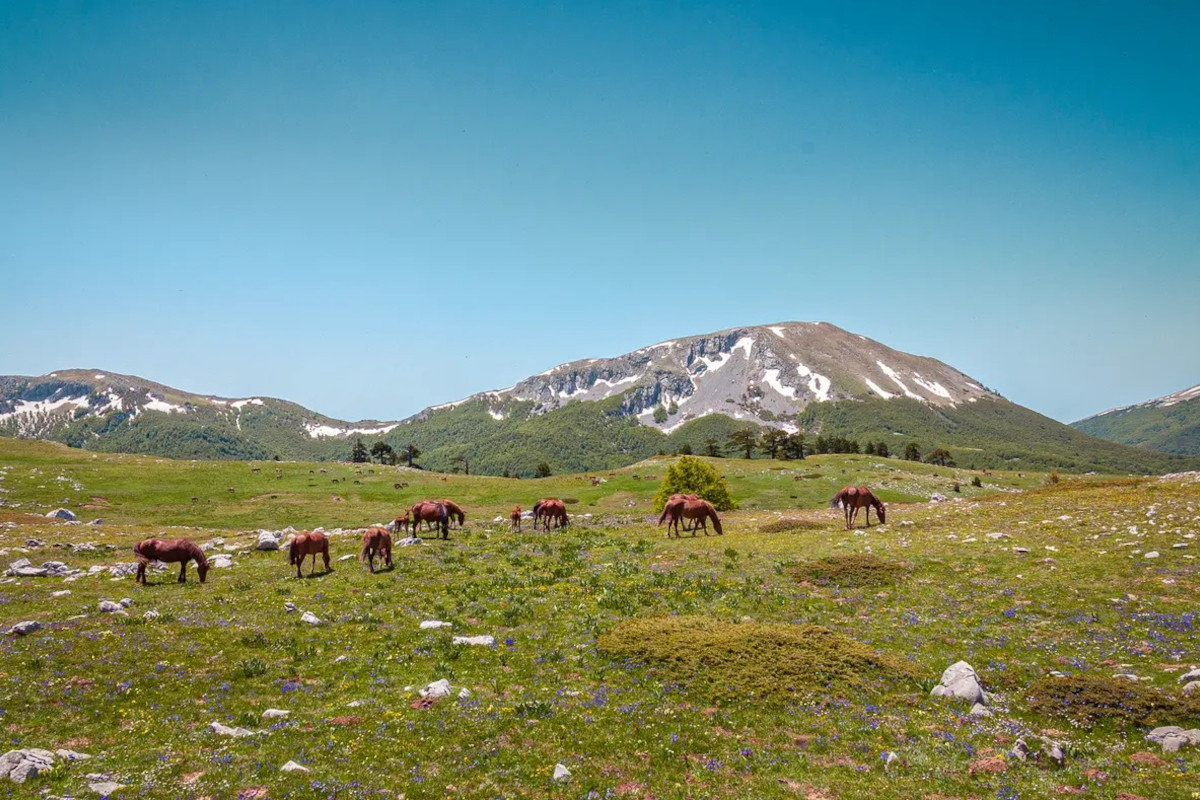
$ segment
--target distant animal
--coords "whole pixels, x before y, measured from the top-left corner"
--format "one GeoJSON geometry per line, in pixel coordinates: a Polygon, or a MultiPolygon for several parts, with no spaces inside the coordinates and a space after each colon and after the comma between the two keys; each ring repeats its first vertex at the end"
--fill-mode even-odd
{"type": "Polygon", "coordinates": [[[569,519],[563,502],[557,498],[546,498],[536,502],[533,507],[533,519],[536,530],[537,524],[540,520],[544,530],[548,532],[552,522],[559,528],[568,527],[569,519]]]}
{"type": "Polygon", "coordinates": [[[410,510],[412,516],[410,524],[412,535],[416,536],[422,521],[435,523],[441,534],[441,539],[448,539],[449,527],[449,513],[443,501],[427,500],[422,500],[412,506],[410,510]]]}
{"type": "Polygon", "coordinates": [[[197,564],[197,571],[200,583],[204,583],[209,566],[208,560],[201,548],[191,541],[186,539],[167,540],[157,539],[147,539],[137,543],[133,548],[138,564],[135,582],[146,583],[146,566],[153,561],[168,563],[181,563],[181,569],[177,582],[186,583],[186,570],[188,562],[194,559],[197,564]]]}
{"type": "Polygon", "coordinates": [[[853,522],[860,508],[866,508],[866,527],[870,526],[869,516],[871,508],[875,509],[880,523],[884,523],[886,519],[885,506],[871,491],[864,487],[847,486],[835,494],[830,503],[831,509],[840,507],[845,511],[846,530],[853,528],[853,522]]]}
{"type": "Polygon", "coordinates": [[[691,530],[694,537],[697,528],[704,530],[706,537],[708,534],[707,521],[711,519],[715,532],[719,535],[723,535],[722,525],[714,506],[709,502],[693,494],[683,495],[672,495],[665,505],[658,524],[661,525],[665,519],[668,523],[667,534],[669,538],[673,528],[677,539],[680,535],[680,522],[685,520],[693,523],[691,527],[686,529],[691,530]]]}
{"type": "Polygon", "coordinates": [[[323,558],[325,573],[333,571],[330,564],[329,545],[327,537],[321,532],[302,532],[294,537],[289,546],[289,564],[296,566],[298,578],[302,577],[301,568],[303,561],[306,556],[312,555],[312,566],[310,570],[310,577],[315,573],[316,558],[319,553],[323,558]]]}
{"type": "Polygon", "coordinates": [[[391,529],[398,532],[402,529],[408,530],[410,520],[410,511],[405,509],[403,515],[395,517],[391,525],[391,529]]]}
{"type": "Polygon", "coordinates": [[[521,532],[522,512],[520,505],[516,505],[510,515],[512,531],[517,532],[521,532]]]}
{"type": "Polygon", "coordinates": [[[384,567],[392,568],[392,537],[385,527],[371,526],[366,529],[363,538],[363,545],[360,555],[360,561],[366,561],[369,565],[370,572],[374,573],[374,559],[379,556],[384,567]]]}

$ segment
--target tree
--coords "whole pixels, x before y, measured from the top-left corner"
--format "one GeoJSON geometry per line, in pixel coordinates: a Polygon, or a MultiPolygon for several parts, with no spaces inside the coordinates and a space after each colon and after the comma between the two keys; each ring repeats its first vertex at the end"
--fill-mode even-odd
{"type": "Polygon", "coordinates": [[[788,433],[780,429],[772,428],[763,433],[760,444],[762,448],[766,451],[771,459],[776,459],[780,451],[784,449],[788,437],[788,433]]]}
{"type": "Polygon", "coordinates": [[[654,408],[653,414],[653,418],[655,422],[660,424],[667,421],[668,417],[668,410],[661,405],[659,405],[654,408]]]}
{"type": "Polygon", "coordinates": [[[875,449],[876,455],[883,457],[889,457],[890,453],[886,442],[881,441],[876,444],[875,449]]]}
{"type": "Polygon", "coordinates": [[[787,436],[783,450],[786,458],[804,459],[805,455],[805,437],[803,432],[796,432],[787,436]]]}
{"type": "Polygon", "coordinates": [[[868,441],[863,451],[867,455],[876,455],[874,443],[868,441]]]}
{"type": "Polygon", "coordinates": [[[693,449],[690,443],[685,443],[680,446],[678,453],[681,455],[693,455],[693,449]]]}
{"type": "Polygon", "coordinates": [[[544,461],[538,464],[535,471],[535,477],[540,478],[544,478],[549,477],[552,473],[549,463],[544,461]]]}
{"type": "Polygon", "coordinates": [[[915,461],[921,461],[921,452],[917,442],[911,442],[906,445],[903,456],[904,460],[915,461]]]}
{"type": "Polygon", "coordinates": [[[413,467],[413,462],[422,452],[413,444],[409,443],[404,448],[403,453],[409,467],[413,467]]]}
{"type": "Polygon", "coordinates": [[[698,458],[690,456],[682,456],[667,468],[666,474],[654,499],[654,509],[660,512],[671,495],[679,493],[688,494],[695,494],[709,501],[718,510],[731,510],[737,507],[729,494],[725,480],[713,466],[698,458]]]}
{"type": "Polygon", "coordinates": [[[928,463],[935,464],[942,466],[954,466],[954,462],[950,453],[942,448],[939,447],[930,453],[927,459],[928,463]]]}
{"type": "Polygon", "coordinates": [[[709,438],[705,440],[706,450],[706,456],[717,458],[722,457],[722,454],[720,450],[718,440],[714,438],[709,438]]]}
{"type": "Polygon", "coordinates": [[[461,468],[466,475],[470,475],[469,466],[469,460],[468,456],[462,453],[460,453],[455,455],[450,459],[453,464],[457,465],[455,469],[461,468]]]}
{"type": "Polygon", "coordinates": [[[369,460],[368,450],[360,438],[356,438],[352,451],[350,459],[352,463],[363,463],[369,460]]]}
{"type": "Polygon", "coordinates": [[[371,446],[370,451],[371,456],[381,464],[389,463],[394,464],[396,459],[396,455],[394,449],[384,441],[381,440],[376,442],[371,446]]]}
{"type": "Polygon", "coordinates": [[[757,433],[751,429],[743,429],[732,432],[727,438],[728,443],[731,449],[744,451],[746,460],[752,458],[752,451],[759,445],[757,433]]]}

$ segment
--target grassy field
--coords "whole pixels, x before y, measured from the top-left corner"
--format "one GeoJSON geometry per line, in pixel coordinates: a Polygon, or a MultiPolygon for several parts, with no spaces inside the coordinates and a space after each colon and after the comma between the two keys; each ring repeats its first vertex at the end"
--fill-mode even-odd
{"type": "Polygon", "coordinates": [[[1155,723],[1200,727],[1200,708],[1179,691],[1178,675],[1197,662],[1199,486],[1195,479],[1141,480],[975,473],[863,456],[824,456],[797,462],[717,460],[743,510],[726,515],[726,536],[667,540],[652,522],[650,502],[669,460],[654,460],[609,473],[530,480],[445,476],[377,466],[186,462],[86,453],[46,444],[0,440],[0,566],[20,557],[83,568],[133,560],[128,547],[145,535],[186,536],[232,554],[234,564],[180,587],[166,571],[141,588],[130,577],[23,578],[0,584],[0,625],[39,620],[41,631],[0,638],[0,720],[9,748],[68,748],[94,755],[18,786],[0,781],[0,796],[96,797],[85,775],[102,773],[123,786],[113,797],[210,798],[540,797],[553,798],[1036,798],[1079,793],[1094,797],[1194,798],[1200,782],[1198,750],[1167,754],[1141,738],[1155,723]],[[334,572],[297,580],[282,554],[252,552],[256,528],[354,528],[386,519],[416,499],[450,496],[467,508],[468,522],[446,541],[396,549],[396,568],[372,575],[354,559],[359,541],[353,532],[332,535],[334,572]],[[888,525],[846,532],[827,498],[848,482],[873,486],[889,502],[888,525]],[[961,658],[971,662],[992,699],[993,717],[970,717],[968,706],[928,696],[944,668],[961,658]],[[568,498],[575,525],[563,532],[510,534],[505,512],[548,494],[568,498]],[[1020,736],[1034,746],[1042,734],[1065,744],[1065,765],[1007,755],[1020,736]],[[103,525],[67,525],[36,516],[60,505],[103,525]],[[451,696],[420,703],[419,690],[439,678],[450,681],[451,696]],[[131,599],[127,617],[99,612],[99,601],[131,599]],[[493,635],[493,646],[453,645],[454,635],[493,635]],[[257,732],[231,739],[209,730],[213,721],[257,732]],[[435,618],[454,627],[422,631],[418,623],[435,618]],[[263,719],[268,707],[290,711],[284,719],[263,719]],[[552,779],[556,763],[570,769],[568,780],[552,779]],[[311,772],[280,773],[290,759],[311,772]],[[300,622],[303,610],[321,618],[316,626],[300,622]],[[953,501],[928,503],[934,491],[953,501]]]}

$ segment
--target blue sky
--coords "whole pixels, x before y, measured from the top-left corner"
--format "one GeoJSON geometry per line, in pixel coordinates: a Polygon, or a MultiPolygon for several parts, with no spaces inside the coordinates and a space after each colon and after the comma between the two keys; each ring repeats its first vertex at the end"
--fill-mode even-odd
{"type": "Polygon", "coordinates": [[[946,361],[1017,402],[1064,421],[1200,383],[1200,47],[1200,4],[1188,2],[535,3],[7,2],[0,5],[0,374],[38,374],[76,366],[134,374],[194,392],[284,397],[336,418],[396,418],[580,358],[616,355],[657,341],[747,324],[823,319],[896,348],[946,361]]]}

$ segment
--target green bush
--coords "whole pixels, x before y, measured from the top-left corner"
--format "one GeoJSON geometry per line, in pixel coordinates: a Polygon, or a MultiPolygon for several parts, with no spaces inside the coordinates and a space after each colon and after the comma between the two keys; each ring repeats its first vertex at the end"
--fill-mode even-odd
{"type": "Polygon", "coordinates": [[[758,527],[760,531],[766,533],[778,533],[790,531],[825,529],[826,524],[820,521],[814,520],[783,517],[763,524],[758,527]]]}
{"type": "Polygon", "coordinates": [[[693,456],[680,456],[676,462],[668,467],[658,492],[654,499],[654,510],[660,513],[671,495],[679,493],[690,493],[695,494],[709,501],[718,511],[734,510],[737,506],[730,496],[726,482],[716,469],[701,459],[693,456]]]}
{"type": "Polygon", "coordinates": [[[1200,712],[1200,696],[1167,693],[1126,679],[1094,676],[1073,676],[1060,678],[1047,678],[1034,683],[1028,691],[1027,698],[1030,710],[1089,725],[1106,720],[1119,727],[1179,724],[1178,720],[1195,718],[1200,712]]]}

